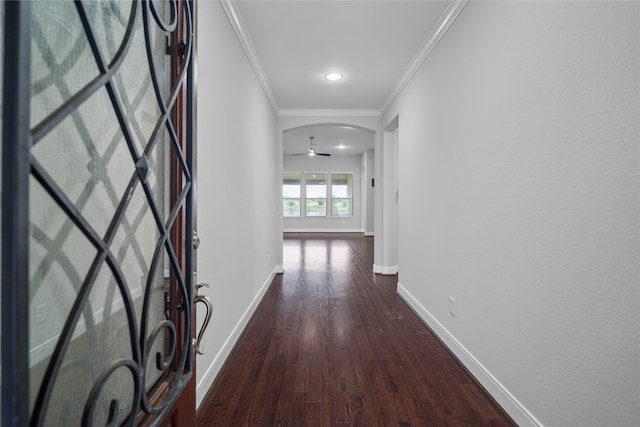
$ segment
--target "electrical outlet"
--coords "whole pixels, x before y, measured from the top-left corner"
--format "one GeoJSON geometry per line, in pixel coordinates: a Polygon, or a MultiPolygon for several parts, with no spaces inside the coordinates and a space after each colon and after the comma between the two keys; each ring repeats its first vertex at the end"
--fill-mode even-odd
{"type": "Polygon", "coordinates": [[[37,306],[36,309],[36,324],[40,324],[45,322],[47,318],[47,305],[48,304],[44,303],[42,304],[37,306]]]}
{"type": "Polygon", "coordinates": [[[456,311],[455,300],[453,297],[449,297],[449,310],[450,314],[454,317],[456,316],[456,311]]]}

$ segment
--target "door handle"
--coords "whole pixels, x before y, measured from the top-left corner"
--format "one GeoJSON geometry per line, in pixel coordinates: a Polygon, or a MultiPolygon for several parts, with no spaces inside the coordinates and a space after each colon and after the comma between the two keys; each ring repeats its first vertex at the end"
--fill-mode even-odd
{"type": "Polygon", "coordinates": [[[212,312],[213,308],[211,299],[207,296],[203,295],[198,295],[198,290],[203,287],[209,287],[209,284],[204,283],[200,283],[196,285],[196,290],[194,300],[194,307],[199,303],[203,303],[206,309],[206,313],[205,318],[200,330],[197,335],[193,340],[194,351],[198,354],[203,355],[205,351],[201,347],[201,341],[205,331],[208,326],[212,316],[212,312]]]}

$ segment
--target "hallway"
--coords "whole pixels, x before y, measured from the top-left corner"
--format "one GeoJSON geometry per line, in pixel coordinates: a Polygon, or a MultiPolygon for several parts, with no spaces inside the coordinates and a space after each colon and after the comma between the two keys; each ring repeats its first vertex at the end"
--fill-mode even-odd
{"type": "Polygon", "coordinates": [[[330,234],[300,233],[284,233],[284,274],[277,275],[197,412],[198,426],[317,426],[342,425],[375,426],[514,425],[481,388],[396,293],[397,276],[374,275],[371,271],[373,260],[373,238],[351,233],[330,234]]]}

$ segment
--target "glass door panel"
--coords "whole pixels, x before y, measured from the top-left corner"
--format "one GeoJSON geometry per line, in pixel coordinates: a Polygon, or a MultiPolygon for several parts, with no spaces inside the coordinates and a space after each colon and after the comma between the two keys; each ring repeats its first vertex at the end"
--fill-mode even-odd
{"type": "MultiPolygon", "coordinates": [[[[161,413],[171,405],[190,374],[191,340],[191,268],[178,254],[169,234],[177,227],[183,227],[177,234],[188,237],[180,244],[190,244],[190,221],[176,221],[184,215],[191,183],[190,164],[170,116],[182,80],[171,81],[171,56],[166,54],[182,2],[93,0],[80,2],[58,1],[32,1],[31,40],[31,176],[29,182],[29,411],[33,425],[111,425],[132,424],[140,417],[161,413]],[[170,193],[170,183],[178,179],[184,191],[173,198],[170,193]],[[189,320],[176,322],[175,306],[189,320]],[[162,383],[163,396],[153,397],[162,383]]],[[[190,56],[186,53],[180,61],[185,68],[190,56]]],[[[184,51],[188,54],[191,44],[189,38],[184,51]]]]}

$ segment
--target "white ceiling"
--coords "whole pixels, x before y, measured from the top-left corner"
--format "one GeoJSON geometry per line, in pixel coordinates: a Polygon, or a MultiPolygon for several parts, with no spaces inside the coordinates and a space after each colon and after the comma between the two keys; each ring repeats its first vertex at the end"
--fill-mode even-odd
{"type": "Polygon", "coordinates": [[[315,150],[320,153],[328,153],[334,155],[358,155],[368,149],[373,149],[375,136],[373,132],[355,127],[335,124],[319,124],[315,125],[305,126],[289,130],[283,133],[283,154],[286,155],[305,153],[308,149],[310,144],[310,135],[315,137],[313,141],[315,150]]]}
{"type": "MultiPolygon", "coordinates": [[[[223,4],[274,109],[279,114],[290,114],[349,110],[368,115],[380,115],[403,85],[425,49],[447,20],[454,1],[404,0],[291,0],[285,1],[263,0],[226,1],[223,4]],[[323,78],[327,72],[340,72],[345,76],[340,82],[329,82],[323,78]]],[[[284,153],[304,152],[308,148],[309,136],[315,136],[320,150],[334,148],[341,142],[362,150],[373,147],[373,135],[368,131],[326,125],[305,129],[296,129],[284,134],[284,153]]],[[[351,148],[340,152],[346,154],[356,153],[351,148]]]]}

